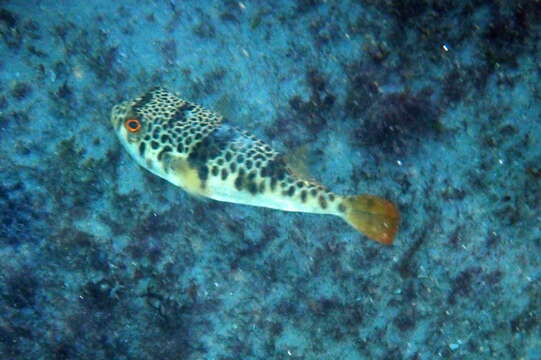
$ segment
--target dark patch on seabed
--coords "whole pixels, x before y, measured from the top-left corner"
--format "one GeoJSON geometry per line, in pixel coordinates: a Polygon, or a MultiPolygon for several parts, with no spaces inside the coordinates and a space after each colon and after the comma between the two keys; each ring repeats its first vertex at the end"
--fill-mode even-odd
{"type": "MultiPolygon", "coordinates": [[[[211,6],[197,1],[172,1],[160,3],[96,1],[90,2],[0,1],[0,288],[0,354],[2,359],[455,359],[541,359],[541,67],[541,2],[537,1],[350,1],[214,1],[211,6]],[[195,199],[138,166],[120,145],[108,119],[113,105],[140,95],[156,85],[178,91],[189,100],[224,113],[232,127],[245,128],[286,154],[304,154],[309,176],[341,194],[371,193],[391,199],[401,209],[401,226],[394,246],[385,248],[361,236],[337,218],[287,212],[195,199]]],[[[204,169],[203,158],[194,157],[194,163],[204,169]]]]}

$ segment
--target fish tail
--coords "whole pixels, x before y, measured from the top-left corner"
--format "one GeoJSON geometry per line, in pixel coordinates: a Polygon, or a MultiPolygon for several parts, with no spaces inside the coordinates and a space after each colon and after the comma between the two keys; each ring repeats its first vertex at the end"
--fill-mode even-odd
{"type": "Polygon", "coordinates": [[[376,196],[365,194],[345,197],[343,204],[346,208],[343,217],[350,225],[368,237],[380,243],[387,245],[391,245],[397,232],[400,220],[400,215],[398,210],[394,204],[382,198],[376,196]]]}

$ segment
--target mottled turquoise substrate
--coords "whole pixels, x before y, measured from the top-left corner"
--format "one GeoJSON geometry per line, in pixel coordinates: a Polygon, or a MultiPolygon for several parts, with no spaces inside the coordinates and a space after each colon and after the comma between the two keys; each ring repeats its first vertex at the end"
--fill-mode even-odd
{"type": "Polygon", "coordinates": [[[449,1],[229,1],[1,1],[0,19],[0,350],[2,359],[343,359],[541,359],[541,343],[541,3],[537,1],[478,1],[452,8],[449,1]],[[394,247],[384,247],[362,237],[338,218],[281,212],[196,199],[138,167],[118,143],[107,120],[112,105],[159,84],[226,115],[232,122],[257,134],[285,153],[305,153],[312,176],[339,193],[370,193],[385,196],[399,204],[404,219],[394,247]]]}

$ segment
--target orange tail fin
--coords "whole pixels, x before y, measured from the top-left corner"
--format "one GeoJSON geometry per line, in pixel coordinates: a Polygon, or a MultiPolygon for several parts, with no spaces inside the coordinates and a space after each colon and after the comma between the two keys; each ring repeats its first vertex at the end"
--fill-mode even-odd
{"type": "Polygon", "coordinates": [[[346,209],[344,219],[356,229],[370,238],[380,243],[387,245],[391,245],[397,232],[400,219],[400,215],[398,210],[394,204],[380,197],[365,194],[361,195],[346,197],[344,203],[346,209]]]}

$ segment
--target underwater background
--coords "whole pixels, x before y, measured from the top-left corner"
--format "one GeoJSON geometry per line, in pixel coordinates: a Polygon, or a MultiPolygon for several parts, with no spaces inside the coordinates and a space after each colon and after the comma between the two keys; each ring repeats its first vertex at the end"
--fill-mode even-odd
{"type": "Polygon", "coordinates": [[[316,0],[282,1],[20,1],[0,1],[0,359],[344,359],[541,359],[541,1],[316,0]],[[155,86],[163,86],[220,113],[298,162],[311,176],[340,194],[373,193],[397,203],[403,219],[394,246],[386,247],[365,238],[338,218],[281,211],[196,199],[137,165],[119,143],[109,122],[111,106],[141,94],[155,86]]]}

